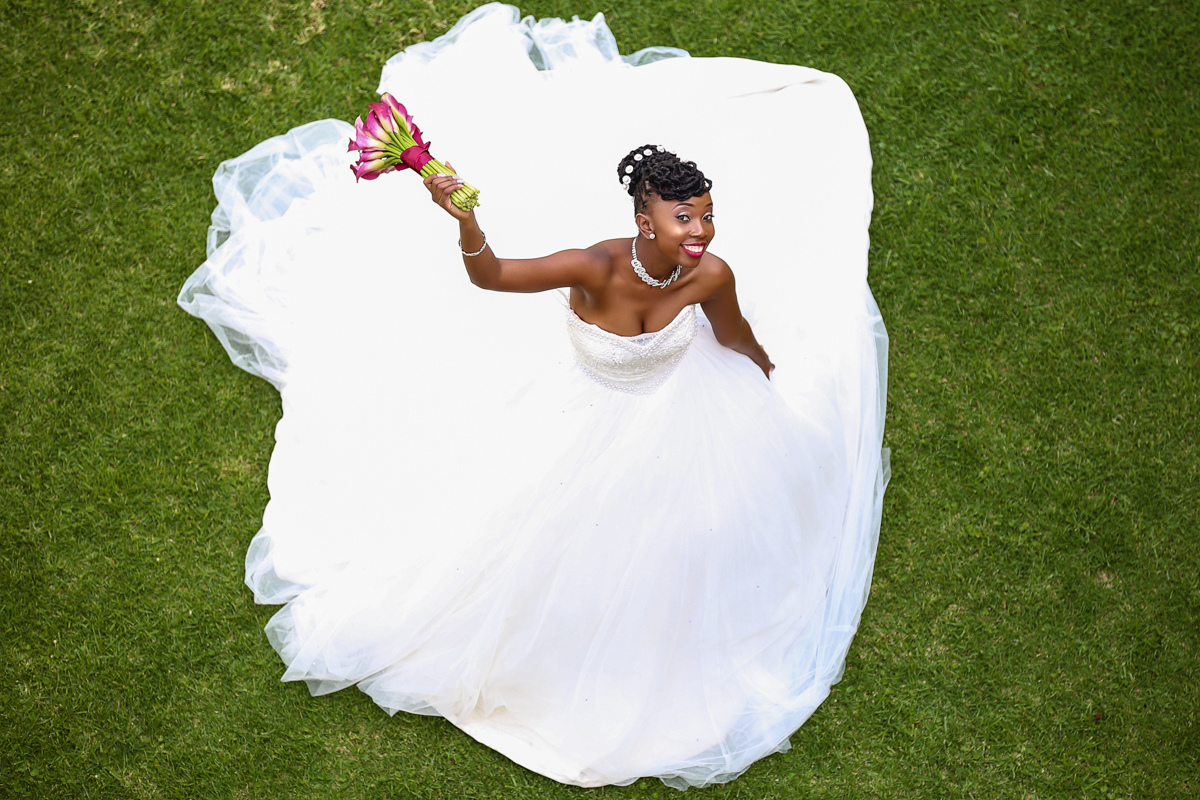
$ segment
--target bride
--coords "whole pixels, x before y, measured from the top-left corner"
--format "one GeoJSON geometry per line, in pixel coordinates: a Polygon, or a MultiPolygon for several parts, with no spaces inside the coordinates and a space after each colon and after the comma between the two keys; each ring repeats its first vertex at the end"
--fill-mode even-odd
{"type": "Polygon", "coordinates": [[[481,223],[449,202],[456,176],[428,177],[428,195],[458,223],[461,253],[410,177],[354,184],[345,147],[351,126],[327,119],[265,142],[219,168],[208,260],[186,281],[179,303],[209,324],[236,363],[279,387],[283,405],[269,474],[270,502],[247,555],[246,579],[259,602],[284,604],[266,628],[292,679],[319,695],[355,685],[386,710],[441,715],[479,741],[538,773],[575,785],[627,784],[649,775],[679,789],[733,780],[756,760],[782,750],[839,679],[869,588],[888,466],[882,450],[887,335],[865,280],[871,161],[857,105],[841,80],[813,70],[732,59],[698,59],[662,47],[621,57],[603,21],[521,20],[513,7],[490,4],[471,13],[441,39],[409,48],[388,62],[380,90],[396,93],[484,190],[481,223]],[[601,179],[617,162],[620,185],[633,198],[633,233],[626,206],[601,179]],[[709,249],[715,234],[715,186],[720,195],[725,262],[709,249]],[[710,167],[712,179],[670,151],[685,149],[710,167]],[[620,154],[634,136],[665,142],[620,154]],[[696,98],[720,127],[697,122],[696,98]],[[771,348],[776,370],[747,321],[771,348]]]}
{"type": "MultiPolygon", "coordinates": [[[[424,182],[436,202],[460,222],[460,241],[475,252],[462,251],[472,283],[484,289],[511,292],[536,292],[569,286],[572,316],[584,323],[580,311],[592,318],[591,326],[618,337],[634,337],[667,329],[678,317],[694,322],[694,304],[700,303],[718,342],[750,358],[769,377],[772,366],[740,311],[735,293],[733,273],[725,262],[707,251],[715,232],[711,184],[692,162],[684,162],[661,146],[644,145],[630,152],[621,162],[617,172],[634,201],[638,231],[625,254],[626,239],[609,240],[584,250],[568,250],[541,259],[501,260],[492,255],[473,211],[463,211],[451,202],[450,195],[465,183],[458,176],[430,175],[424,182]],[[636,247],[642,241],[642,262],[636,247]],[[648,291],[647,287],[663,290],[667,293],[648,291]]],[[[583,369],[608,387],[642,394],[659,384],[687,345],[656,349],[643,344],[615,355],[609,351],[619,339],[592,334],[605,344],[595,353],[584,338],[576,338],[576,355],[583,369]],[[642,351],[649,349],[665,351],[651,359],[642,351]]]]}

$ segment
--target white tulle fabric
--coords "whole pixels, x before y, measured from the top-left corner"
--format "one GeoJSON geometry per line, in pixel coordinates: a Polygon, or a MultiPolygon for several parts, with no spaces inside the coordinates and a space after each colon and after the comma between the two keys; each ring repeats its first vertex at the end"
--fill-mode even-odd
{"type": "Polygon", "coordinates": [[[315,695],[357,685],[385,709],[439,715],[521,764],[562,782],[595,787],[654,775],[677,789],[731,780],[759,758],[782,749],[838,680],[868,592],[888,468],[882,451],[887,339],[865,279],[871,199],[868,140],[855,100],[840,78],[808,69],[733,59],[699,59],[663,47],[621,58],[603,21],[520,20],[515,8],[495,4],[475,10],[438,41],[412,47],[387,62],[381,86],[409,105],[441,155],[484,191],[479,216],[496,253],[521,258],[633,233],[632,212],[614,167],[631,147],[652,141],[697,161],[714,183],[718,235],[712,247],[736,272],[742,306],[778,368],[769,382],[750,360],[718,344],[702,312],[692,306],[661,333],[623,339],[570,317],[559,293],[525,296],[480,292],[463,275],[453,223],[407,172],[355,185],[346,146],[352,126],[337,120],[311,122],[219,166],[208,260],[188,279],[178,301],[209,324],[236,364],[278,386],[284,404],[269,473],[270,501],[246,559],[246,579],[259,602],[285,604],[266,628],[291,680],[305,680],[315,695]]]}

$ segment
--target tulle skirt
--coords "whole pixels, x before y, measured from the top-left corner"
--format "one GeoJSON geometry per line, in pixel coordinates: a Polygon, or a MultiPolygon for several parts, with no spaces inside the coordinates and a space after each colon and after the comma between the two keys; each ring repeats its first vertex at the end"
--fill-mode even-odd
{"type": "Polygon", "coordinates": [[[349,169],[349,124],[331,119],[302,126],[220,166],[208,260],[186,281],[179,303],[211,326],[236,364],[278,386],[284,404],[269,473],[270,503],[247,555],[246,578],[258,602],[283,604],[266,629],[290,680],[304,680],[316,695],[356,685],[386,710],[437,714],[526,767],[565,783],[596,787],[654,775],[677,789],[731,780],[762,756],[781,750],[837,682],[868,593],[888,469],[882,446],[887,335],[865,280],[871,163],[861,116],[843,81],[813,70],[732,59],[694,59],[664,47],[621,58],[601,16],[590,22],[520,21],[512,7],[493,4],[473,11],[442,39],[410,48],[387,63],[381,87],[406,103],[443,157],[483,191],[479,218],[497,254],[521,258],[633,233],[632,214],[614,167],[630,147],[653,141],[698,162],[714,183],[718,235],[712,249],[732,265],[747,315],[778,368],[769,382],[750,360],[719,345],[702,313],[693,345],[670,378],[649,396],[602,387],[574,362],[565,334],[561,293],[519,296],[480,292],[463,275],[453,223],[407,173],[356,185],[349,169]],[[695,97],[705,98],[705,125],[695,122],[695,97]],[[769,168],[773,191],[764,197],[761,167],[769,168]]]}

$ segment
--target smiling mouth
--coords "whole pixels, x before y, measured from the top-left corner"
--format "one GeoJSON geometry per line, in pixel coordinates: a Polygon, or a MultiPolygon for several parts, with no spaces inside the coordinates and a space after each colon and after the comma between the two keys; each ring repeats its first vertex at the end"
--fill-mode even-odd
{"type": "Polygon", "coordinates": [[[681,245],[681,248],[689,255],[696,258],[702,256],[706,249],[707,245],[704,243],[686,243],[681,245]]]}

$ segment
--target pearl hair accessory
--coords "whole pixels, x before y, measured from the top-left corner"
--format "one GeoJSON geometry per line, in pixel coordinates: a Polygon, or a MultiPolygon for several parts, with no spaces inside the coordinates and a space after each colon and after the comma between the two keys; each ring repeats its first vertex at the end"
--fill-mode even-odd
{"type": "Polygon", "coordinates": [[[637,256],[636,247],[636,235],[632,241],[632,257],[631,264],[635,272],[644,283],[656,288],[665,288],[678,279],[681,273],[681,266],[677,265],[670,275],[665,279],[660,281],[649,276],[637,256]]]}

